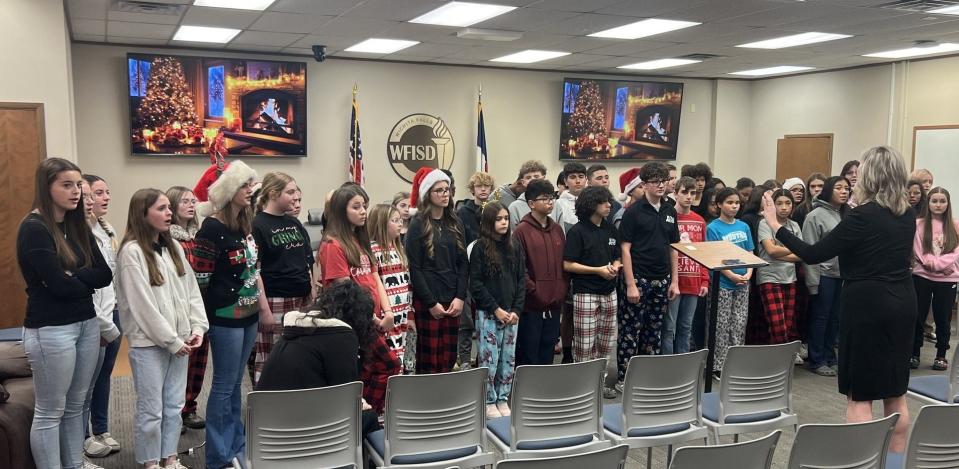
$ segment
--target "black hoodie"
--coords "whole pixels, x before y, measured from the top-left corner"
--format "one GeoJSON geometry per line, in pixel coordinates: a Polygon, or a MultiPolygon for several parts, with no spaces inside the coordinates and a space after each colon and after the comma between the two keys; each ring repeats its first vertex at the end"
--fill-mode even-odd
{"type": "Polygon", "coordinates": [[[467,199],[457,207],[456,214],[462,224],[464,231],[464,239],[467,246],[478,238],[479,234],[479,220],[482,207],[477,205],[474,199],[467,199]]]}

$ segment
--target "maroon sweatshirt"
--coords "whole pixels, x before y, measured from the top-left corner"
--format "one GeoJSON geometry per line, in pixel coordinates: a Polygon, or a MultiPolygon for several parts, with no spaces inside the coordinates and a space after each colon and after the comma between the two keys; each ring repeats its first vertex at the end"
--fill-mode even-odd
{"type": "Polygon", "coordinates": [[[561,227],[550,218],[547,218],[547,227],[542,227],[531,214],[527,214],[520,221],[514,231],[514,237],[519,243],[525,253],[526,273],[526,295],[524,312],[543,312],[547,310],[559,310],[565,298],[569,282],[563,268],[563,255],[565,244],[565,236],[561,227]]]}

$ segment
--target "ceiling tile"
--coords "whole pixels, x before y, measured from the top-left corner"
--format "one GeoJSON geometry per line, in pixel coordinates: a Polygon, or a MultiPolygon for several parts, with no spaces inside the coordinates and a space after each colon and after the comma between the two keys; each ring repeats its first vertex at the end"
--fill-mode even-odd
{"type": "Polygon", "coordinates": [[[304,37],[304,34],[270,32],[256,31],[244,31],[237,36],[230,44],[240,44],[283,47],[288,46],[304,37]]]}
{"type": "Polygon", "coordinates": [[[143,13],[135,13],[110,10],[107,14],[109,20],[116,21],[140,23],[163,24],[178,24],[180,21],[180,15],[147,14],[143,13]]]}
{"type": "Polygon", "coordinates": [[[75,41],[96,42],[105,42],[105,34],[78,34],[74,33],[71,39],[75,41]]]}
{"type": "Polygon", "coordinates": [[[202,26],[208,26],[241,29],[249,27],[262,13],[258,11],[191,6],[184,15],[183,24],[202,26]]]}
{"type": "Polygon", "coordinates": [[[761,0],[737,0],[733,2],[710,0],[686,0],[652,1],[621,0],[617,3],[594,11],[603,14],[632,16],[648,18],[660,16],[671,19],[690,19],[674,13],[683,10],[708,8],[714,6],[723,5],[729,7],[736,7],[732,4],[741,3],[750,3],[750,11],[754,11],[763,3],[769,3],[761,0]]]}
{"type": "Polygon", "coordinates": [[[107,36],[138,37],[149,39],[171,39],[176,27],[175,25],[153,24],[118,21],[109,21],[107,24],[107,36]]]}
{"type": "Polygon", "coordinates": [[[635,56],[643,52],[673,45],[677,43],[664,42],[645,40],[633,40],[629,41],[623,41],[618,44],[608,46],[600,48],[592,49],[588,52],[595,54],[614,56],[635,56]]]}
{"type": "Polygon", "coordinates": [[[394,53],[384,57],[384,60],[409,61],[407,62],[427,62],[433,59],[433,57],[422,56],[401,54],[394,53]]]}
{"type": "Polygon", "coordinates": [[[111,2],[108,0],[67,0],[66,4],[66,8],[70,18],[80,18],[105,20],[111,2]]]}
{"type": "Polygon", "coordinates": [[[623,40],[604,38],[596,38],[580,36],[554,36],[557,38],[556,42],[550,43],[547,47],[554,50],[561,50],[571,52],[583,52],[613,45],[621,44],[623,40]]]}
{"type": "Polygon", "coordinates": [[[290,45],[290,47],[307,49],[311,55],[312,53],[311,49],[313,45],[327,45],[327,54],[329,54],[353,45],[365,39],[365,36],[346,37],[342,36],[327,36],[307,35],[290,45]]]}
{"type": "Polygon", "coordinates": [[[467,47],[459,45],[425,43],[421,43],[392,54],[391,57],[397,55],[409,55],[430,58],[438,58],[453,55],[467,48],[467,47]]]}
{"type": "Polygon", "coordinates": [[[73,34],[92,35],[104,35],[106,31],[106,21],[101,20],[83,19],[74,19],[71,23],[73,34]]]}
{"type": "Polygon", "coordinates": [[[240,50],[258,52],[278,52],[284,48],[280,46],[269,46],[259,45],[245,44],[232,42],[225,48],[233,50],[240,50]]]}
{"type": "Polygon", "coordinates": [[[351,17],[386,20],[401,21],[408,21],[443,5],[446,1],[436,0],[365,0],[344,14],[345,17],[351,17]]]}
{"type": "Polygon", "coordinates": [[[524,31],[533,30],[552,23],[569,19],[579,15],[578,13],[566,11],[542,9],[534,7],[518,9],[503,15],[498,16],[472,26],[474,27],[489,29],[498,29],[520,31],[524,31]]]}
{"type": "Polygon", "coordinates": [[[341,51],[334,54],[335,57],[348,58],[378,59],[384,58],[387,54],[378,54],[362,53],[341,51]]]}
{"type": "Polygon", "coordinates": [[[463,58],[451,56],[449,57],[439,58],[429,60],[433,63],[452,64],[460,65],[473,64],[480,62],[481,61],[477,59],[467,58],[463,58]]]}
{"type": "MultiPolygon", "coordinates": [[[[442,26],[410,23],[406,22],[394,23],[389,29],[382,31],[384,35],[394,38],[402,38],[412,40],[417,40],[423,42],[438,42],[447,38],[456,37],[456,32],[461,28],[453,28],[442,26]]],[[[356,18],[341,18],[345,21],[369,21],[356,18]]]]}
{"type": "Polygon", "coordinates": [[[269,11],[308,14],[337,16],[342,14],[361,3],[354,0],[324,0],[320,1],[314,0],[278,0],[269,7],[269,11]]]}
{"type": "MultiPolygon", "coordinates": [[[[350,18],[340,17],[332,20],[312,32],[312,34],[319,35],[342,36],[361,36],[368,37],[377,36],[395,26],[398,22],[359,18],[350,18]]],[[[395,38],[398,39],[406,39],[404,38],[395,38]]]]}
{"type": "MultiPolygon", "coordinates": [[[[536,7],[544,9],[585,13],[603,9],[622,2],[622,0],[591,0],[587,1],[579,0],[550,0],[536,3],[536,7]]],[[[621,14],[621,12],[617,12],[613,14],[621,14]]]]}
{"type": "Polygon", "coordinates": [[[266,12],[248,28],[252,30],[297,33],[309,33],[318,29],[330,21],[333,17],[320,15],[299,14],[272,12],[266,12]]]}
{"type": "Polygon", "coordinates": [[[111,43],[122,44],[151,45],[165,45],[169,42],[165,39],[155,39],[139,37],[129,37],[111,36],[107,36],[107,42],[111,43]]]}
{"type": "Polygon", "coordinates": [[[631,23],[638,19],[617,15],[603,15],[591,13],[584,13],[565,20],[549,23],[533,29],[539,31],[574,36],[586,35],[597,32],[631,23]]]}

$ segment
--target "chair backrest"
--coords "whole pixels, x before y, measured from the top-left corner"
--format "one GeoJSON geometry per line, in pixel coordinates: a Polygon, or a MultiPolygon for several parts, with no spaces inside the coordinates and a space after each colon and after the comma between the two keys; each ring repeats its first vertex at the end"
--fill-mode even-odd
{"type": "Polygon", "coordinates": [[[607,359],[602,358],[584,362],[555,365],[526,365],[517,367],[511,397],[511,448],[515,451],[519,442],[552,439],[589,435],[594,435],[600,439],[605,439],[602,423],[602,383],[607,359]]]}
{"type": "Polygon", "coordinates": [[[905,459],[906,463],[904,467],[912,469],[951,468],[959,467],[959,432],[956,427],[959,423],[959,405],[928,405],[922,407],[916,417],[909,437],[905,459]]]}
{"type": "Polygon", "coordinates": [[[501,460],[495,465],[495,469],[581,469],[585,468],[592,469],[620,469],[625,463],[629,447],[629,445],[620,445],[585,453],[563,456],[538,458],[534,459],[511,459],[501,460]]]}
{"type": "Polygon", "coordinates": [[[885,418],[869,422],[846,424],[807,424],[799,426],[789,458],[788,469],[827,469],[844,468],[867,469],[883,469],[887,450],[892,431],[900,415],[893,414],[885,418]]]}
{"type": "Polygon", "coordinates": [[[432,374],[391,376],[388,380],[386,395],[385,426],[385,449],[384,460],[388,466],[394,457],[399,456],[458,449],[485,445],[485,400],[488,369],[484,367],[458,372],[432,374]]]}
{"type": "Polygon", "coordinates": [[[778,430],[762,438],[745,442],[724,445],[706,446],[685,446],[677,449],[670,464],[669,469],[699,469],[703,468],[718,469],[766,469],[770,468],[776,445],[782,432],[778,430]]]}
{"type": "Polygon", "coordinates": [[[955,347],[953,352],[952,359],[949,364],[947,370],[947,374],[949,381],[947,399],[947,403],[953,404],[958,402],[956,398],[959,393],[959,367],[956,366],[956,361],[959,360],[959,347],[955,347]]]}
{"type": "Polygon", "coordinates": [[[358,469],[363,467],[361,431],[361,404],[362,382],[353,382],[329,387],[297,390],[249,392],[247,400],[247,453],[252,467],[314,468],[334,468],[353,465],[358,469]]]}
{"type": "Polygon", "coordinates": [[[663,426],[687,423],[702,424],[700,402],[703,385],[703,372],[708,351],[704,349],[695,352],[671,355],[637,355],[630,359],[625,377],[622,404],[623,411],[621,427],[625,435],[630,428],[663,426]]]}
{"type": "Polygon", "coordinates": [[[776,411],[792,412],[791,390],[795,355],[799,350],[800,341],[785,344],[748,346],[733,346],[729,348],[721,379],[720,390],[720,423],[724,423],[727,416],[776,411]]]}

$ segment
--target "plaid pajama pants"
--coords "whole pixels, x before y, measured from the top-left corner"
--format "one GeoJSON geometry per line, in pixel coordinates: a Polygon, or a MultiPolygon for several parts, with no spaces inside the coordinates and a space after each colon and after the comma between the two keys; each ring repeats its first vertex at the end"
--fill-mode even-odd
{"type": "MultiPolygon", "coordinates": [[[[456,361],[458,333],[460,322],[460,317],[444,317],[437,319],[432,316],[429,311],[417,304],[415,308],[415,322],[417,330],[416,359],[416,374],[435,373],[444,373],[452,371],[456,361]]],[[[450,304],[441,304],[446,309],[450,304]]]]}
{"type": "Polygon", "coordinates": [[[190,354],[189,359],[187,381],[185,393],[185,404],[181,412],[184,415],[197,412],[197,399],[202,388],[207,364],[209,356],[209,336],[204,334],[201,345],[190,354]]]}
{"type": "MultiPolygon", "coordinates": [[[[635,355],[661,355],[662,335],[664,320],[669,308],[668,292],[670,281],[670,275],[664,279],[658,280],[652,280],[636,277],[637,287],[640,293],[640,300],[636,305],[625,301],[618,309],[617,373],[619,381],[624,381],[627,367],[630,359],[635,355]]],[[[625,300],[625,289],[623,295],[625,300]]]]}
{"type": "Polygon", "coordinates": [[[253,349],[247,363],[250,376],[254,389],[258,382],[262,369],[275,343],[282,334],[283,318],[286,312],[301,309],[309,303],[309,297],[266,297],[274,320],[274,326],[272,332],[263,332],[258,329],[253,349]]]}
{"type": "Polygon", "coordinates": [[[616,322],[617,312],[617,296],[615,291],[605,295],[584,293],[573,294],[573,322],[574,326],[573,349],[574,361],[578,362],[607,357],[615,342],[617,330],[616,322]]]}
{"type": "Polygon", "coordinates": [[[763,283],[759,285],[759,289],[768,328],[769,344],[780,344],[789,342],[798,338],[798,334],[796,329],[795,316],[796,284],[763,283]]]}
{"type": "Polygon", "coordinates": [[[382,414],[385,407],[385,397],[388,380],[390,376],[401,374],[402,370],[402,364],[395,352],[388,345],[384,336],[377,334],[367,353],[364,355],[360,378],[363,383],[363,397],[377,414],[382,414]]]}

